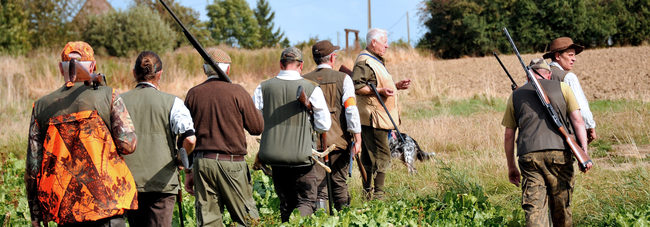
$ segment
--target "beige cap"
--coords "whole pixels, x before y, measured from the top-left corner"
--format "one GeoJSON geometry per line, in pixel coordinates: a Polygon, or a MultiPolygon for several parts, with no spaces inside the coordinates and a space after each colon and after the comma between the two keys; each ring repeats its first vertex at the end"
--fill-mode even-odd
{"type": "Polygon", "coordinates": [[[544,59],[540,58],[536,58],[530,61],[529,67],[535,69],[545,69],[549,71],[551,71],[550,66],[546,63],[544,59]]]}
{"type": "Polygon", "coordinates": [[[281,61],[298,61],[302,62],[303,60],[302,54],[300,50],[298,48],[294,47],[289,47],[285,49],[284,49],[281,55],[281,61]]]}
{"type": "Polygon", "coordinates": [[[208,48],[206,51],[213,59],[216,63],[231,63],[232,61],[229,55],[224,51],[220,49],[212,47],[213,48],[208,48]]]}

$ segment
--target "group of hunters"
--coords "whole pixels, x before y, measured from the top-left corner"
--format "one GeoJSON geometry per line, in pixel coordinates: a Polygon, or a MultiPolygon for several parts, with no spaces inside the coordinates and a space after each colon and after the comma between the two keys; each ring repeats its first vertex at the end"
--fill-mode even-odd
{"type": "MultiPolygon", "coordinates": [[[[210,64],[202,65],[207,79],[187,92],[185,101],[159,90],[163,69],[161,58],[155,52],[145,51],[138,55],[132,70],[137,86],[121,95],[109,86],[91,86],[74,73],[71,65],[79,65],[89,73],[94,73],[97,64],[92,47],[81,41],[67,43],[61,53],[60,71],[65,81],[63,86],[34,102],[30,124],[25,178],[32,225],[37,226],[53,221],[62,226],[125,226],[127,219],[130,226],[171,226],[175,201],[181,186],[179,171],[185,171],[185,190],[195,196],[196,223],[200,226],[223,226],[222,213],[226,207],[234,224],[248,226],[260,218],[252,193],[252,179],[245,158],[247,154],[246,134],[262,136],[256,160],[271,167],[271,175],[280,203],[281,220],[285,223],[296,208],[303,217],[325,207],[328,198],[336,210],[348,206],[351,200],[346,183],[350,157],[359,154],[368,178],[362,181],[365,199],[383,199],[385,181],[391,157],[388,139],[393,126],[388,116],[400,122],[396,90],[409,89],[410,79],[395,82],[384,64],[384,56],[388,47],[387,32],[381,29],[370,29],[366,36],[367,46],[357,57],[353,69],[334,70],[338,47],[326,40],[313,44],[312,53],[317,69],[303,75],[303,54],[295,47],[286,48],[281,53],[279,74],[256,87],[252,97],[242,86],[224,81],[210,64]],[[317,147],[334,147],[328,156],[331,174],[326,177],[325,169],[315,163],[320,160],[312,157],[312,150],[317,147]],[[191,168],[181,168],[176,154],[181,148],[190,154],[191,168]],[[309,105],[299,102],[300,90],[307,97],[309,105]],[[379,96],[387,108],[382,107],[379,96]]],[[[522,203],[528,225],[548,225],[549,208],[555,226],[571,225],[570,199],[573,188],[573,159],[557,130],[551,127],[532,86],[528,83],[512,92],[502,123],[505,127],[505,145],[510,183],[518,185],[522,181],[522,203]],[[514,160],[514,142],[517,129],[519,133],[517,140],[518,170],[514,160]]],[[[543,56],[552,60],[549,65],[542,58],[531,61],[531,67],[537,71],[550,99],[585,151],[589,142],[596,138],[594,121],[576,75],[570,71],[582,47],[563,37],[552,41],[550,51],[543,56]]],[[[227,52],[209,47],[208,52],[222,72],[230,74],[232,61],[227,52]]]]}

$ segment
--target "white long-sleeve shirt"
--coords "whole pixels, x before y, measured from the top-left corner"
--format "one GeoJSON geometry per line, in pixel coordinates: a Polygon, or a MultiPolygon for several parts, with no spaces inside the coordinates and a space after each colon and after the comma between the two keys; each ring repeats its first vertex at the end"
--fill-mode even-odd
{"type": "MultiPolygon", "coordinates": [[[[314,121],[314,126],[317,132],[324,132],[329,130],[331,126],[331,119],[329,110],[325,99],[322,91],[320,87],[316,87],[309,98],[310,103],[311,102],[312,106],[314,121]]],[[[282,80],[303,80],[302,76],[296,71],[290,70],[283,70],[275,77],[282,80]]],[[[255,105],[257,109],[262,110],[264,106],[263,99],[261,84],[256,87],[254,92],[253,99],[255,105]]]]}
{"type": "MultiPolygon", "coordinates": [[[[592,112],[590,110],[589,104],[578,80],[577,75],[571,72],[567,72],[563,82],[567,83],[571,88],[578,102],[580,109],[581,115],[585,123],[586,129],[594,128],[597,126],[594,120],[592,112]]],[[[563,70],[559,63],[554,61],[550,63],[551,66],[555,66],[563,70]]]]}
{"type": "MultiPolygon", "coordinates": [[[[361,126],[359,114],[358,109],[356,105],[350,105],[344,109],[346,118],[347,126],[347,131],[354,133],[361,133],[361,126]]],[[[343,83],[343,94],[341,99],[341,103],[345,103],[350,98],[356,99],[354,86],[352,80],[350,76],[346,74],[343,83]]],[[[321,64],[316,67],[319,68],[333,68],[328,64],[321,64]]]]}

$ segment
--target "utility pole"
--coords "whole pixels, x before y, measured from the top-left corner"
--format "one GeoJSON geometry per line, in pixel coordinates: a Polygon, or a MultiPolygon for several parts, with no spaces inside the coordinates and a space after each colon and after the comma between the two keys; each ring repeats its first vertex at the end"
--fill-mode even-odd
{"type": "Polygon", "coordinates": [[[368,0],[368,29],[369,29],[373,28],[371,26],[371,0],[368,0]]]}
{"type": "Polygon", "coordinates": [[[407,10],[406,14],[406,18],[407,34],[407,42],[409,46],[410,47],[411,47],[410,40],[410,34],[409,19],[409,14],[407,10]]]}
{"type": "Polygon", "coordinates": [[[340,46],[340,33],[341,32],[337,31],[337,46],[340,46]]]}

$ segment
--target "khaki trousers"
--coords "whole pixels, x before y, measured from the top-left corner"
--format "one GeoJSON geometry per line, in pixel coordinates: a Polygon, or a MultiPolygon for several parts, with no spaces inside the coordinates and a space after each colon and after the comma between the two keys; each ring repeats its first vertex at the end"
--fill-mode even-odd
{"type": "Polygon", "coordinates": [[[195,185],[196,207],[197,226],[223,226],[222,213],[225,206],[228,210],[235,225],[250,226],[253,220],[259,219],[259,214],[254,200],[252,194],[252,186],[251,179],[248,167],[245,161],[226,161],[204,158],[197,158],[194,162],[194,166],[193,173],[195,185]]]}

